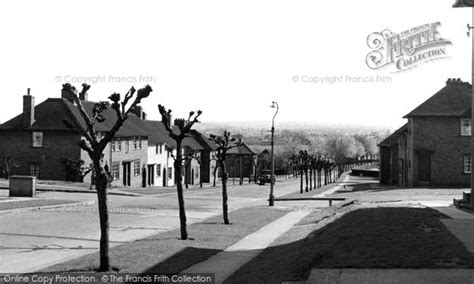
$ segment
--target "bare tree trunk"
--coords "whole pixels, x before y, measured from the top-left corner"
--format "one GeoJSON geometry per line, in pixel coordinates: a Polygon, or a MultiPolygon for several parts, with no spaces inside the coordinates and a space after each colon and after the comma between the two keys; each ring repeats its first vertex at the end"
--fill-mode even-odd
{"type": "Polygon", "coordinates": [[[306,187],[305,188],[305,192],[308,192],[308,168],[305,168],[304,173],[305,171],[305,183],[306,187]]]}
{"type": "Polygon", "coordinates": [[[185,161],[184,172],[185,187],[186,189],[190,188],[188,186],[188,164],[186,160],[185,161]]]}
{"type": "Polygon", "coordinates": [[[218,168],[217,163],[215,167],[214,166],[213,179],[213,187],[217,186],[216,185],[217,172],[218,168]]]}
{"type": "Polygon", "coordinates": [[[174,163],[176,177],[177,193],[178,197],[179,211],[180,224],[181,234],[181,239],[185,241],[188,237],[186,226],[186,222],[185,205],[183,193],[181,169],[182,165],[182,156],[181,141],[177,141],[177,152],[176,159],[174,163]]]}
{"type": "Polygon", "coordinates": [[[220,165],[222,174],[222,195],[223,201],[222,199],[223,205],[223,214],[224,224],[231,224],[229,223],[228,214],[228,206],[227,183],[227,175],[226,166],[224,161],[221,161],[220,165]]]}
{"type": "Polygon", "coordinates": [[[301,167],[300,178],[300,192],[302,195],[303,191],[303,170],[301,167]]]}
{"type": "Polygon", "coordinates": [[[310,176],[309,174],[309,187],[310,191],[312,190],[313,182],[313,171],[311,167],[309,169],[310,176]]]}
{"type": "Polygon", "coordinates": [[[100,260],[99,271],[110,271],[109,244],[109,214],[108,210],[107,189],[107,183],[108,179],[107,175],[105,171],[102,167],[100,163],[100,158],[98,158],[93,160],[95,171],[96,171],[95,182],[98,200],[98,204],[100,227],[101,232],[100,239],[100,247],[99,251],[100,255],[100,260]]]}
{"type": "Polygon", "coordinates": [[[240,154],[239,157],[239,176],[240,174],[239,179],[239,185],[243,185],[243,170],[242,166],[243,168],[242,158],[240,154]]]}
{"type": "Polygon", "coordinates": [[[199,161],[200,175],[200,188],[204,187],[203,186],[203,172],[201,163],[199,161]]]}

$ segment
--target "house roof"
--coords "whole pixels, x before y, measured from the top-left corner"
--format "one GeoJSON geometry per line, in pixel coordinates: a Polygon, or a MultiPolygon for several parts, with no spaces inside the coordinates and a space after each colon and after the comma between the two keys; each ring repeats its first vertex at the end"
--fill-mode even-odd
{"type": "Polygon", "coordinates": [[[205,150],[205,147],[202,146],[195,137],[191,136],[183,139],[182,146],[186,146],[191,148],[192,150],[196,151],[200,151],[205,150]]]}
{"type": "MultiPolygon", "coordinates": [[[[75,131],[68,128],[63,122],[64,118],[72,121],[76,121],[81,127],[85,129],[86,125],[77,107],[67,100],[60,98],[49,98],[35,107],[35,121],[32,126],[25,129],[43,131],[49,130],[62,131],[75,131]]],[[[115,137],[144,136],[148,136],[148,133],[143,129],[142,120],[132,113],[116,134],[115,137]]],[[[114,110],[108,107],[102,114],[106,121],[95,123],[95,130],[102,132],[107,132],[112,128],[117,118],[114,110]]],[[[0,125],[0,130],[17,130],[24,129],[22,123],[23,113],[0,125]]],[[[84,108],[88,114],[92,114],[92,110],[96,102],[82,101],[84,108]]]]}
{"type": "Polygon", "coordinates": [[[209,139],[210,138],[203,135],[203,134],[196,130],[191,130],[191,135],[200,143],[203,148],[209,150],[214,151],[217,149],[218,145],[214,142],[209,139]]]}
{"type": "Polygon", "coordinates": [[[243,143],[238,146],[229,150],[227,153],[227,154],[234,155],[255,155],[255,153],[244,143],[243,143]]]}
{"type": "Polygon", "coordinates": [[[148,137],[149,145],[158,144],[164,143],[170,146],[175,148],[176,146],[176,142],[169,135],[166,129],[164,124],[160,121],[150,120],[142,120],[143,128],[147,131],[149,138],[148,137]]]}
{"type": "Polygon", "coordinates": [[[427,116],[462,116],[471,109],[471,104],[472,88],[470,84],[457,79],[448,79],[445,86],[435,94],[408,114],[403,117],[405,118],[427,116]]]}
{"type": "Polygon", "coordinates": [[[393,133],[377,145],[380,147],[389,147],[393,145],[397,140],[400,135],[407,131],[408,127],[408,123],[407,123],[398,129],[393,133]]]}

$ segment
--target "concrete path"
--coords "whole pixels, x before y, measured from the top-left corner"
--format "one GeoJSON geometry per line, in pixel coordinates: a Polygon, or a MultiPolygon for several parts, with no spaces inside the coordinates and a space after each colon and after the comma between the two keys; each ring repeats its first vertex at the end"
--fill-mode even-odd
{"type": "Polygon", "coordinates": [[[254,232],[228,248],[224,252],[219,253],[205,261],[195,265],[184,271],[184,273],[215,273],[215,279],[216,283],[221,283],[241,267],[254,258],[279,237],[289,230],[311,212],[307,211],[292,211],[284,216],[254,232]]]}
{"type": "Polygon", "coordinates": [[[323,193],[313,196],[316,197],[324,197],[327,195],[333,194],[334,193],[341,189],[349,180],[350,179],[350,175],[348,174],[346,174],[342,182],[328,190],[323,192],[323,193]]]}

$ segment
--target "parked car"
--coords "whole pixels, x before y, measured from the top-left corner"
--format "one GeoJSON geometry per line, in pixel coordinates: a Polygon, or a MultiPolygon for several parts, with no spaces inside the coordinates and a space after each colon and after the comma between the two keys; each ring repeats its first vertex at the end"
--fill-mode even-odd
{"type": "Polygon", "coordinates": [[[263,170],[258,178],[259,184],[260,185],[266,185],[264,184],[271,181],[271,171],[267,170],[263,170]]]}

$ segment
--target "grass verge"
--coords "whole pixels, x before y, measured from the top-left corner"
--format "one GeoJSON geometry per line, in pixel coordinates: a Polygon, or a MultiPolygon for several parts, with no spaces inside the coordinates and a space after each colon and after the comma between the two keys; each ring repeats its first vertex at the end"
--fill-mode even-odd
{"type": "Polygon", "coordinates": [[[350,212],[324,226],[317,227],[318,222],[326,220],[323,212],[315,212],[308,216],[298,225],[277,240],[261,254],[243,267],[228,279],[227,283],[243,283],[250,279],[256,282],[277,282],[285,280],[306,280],[312,268],[430,268],[438,269],[449,268],[474,268],[474,256],[467,250],[460,241],[447,230],[439,219],[448,217],[433,209],[425,208],[404,208],[388,207],[360,209],[350,212]]]}
{"type": "MultiPolygon", "coordinates": [[[[148,273],[177,273],[205,260],[228,247],[256,230],[286,214],[288,211],[265,207],[247,207],[229,213],[229,219],[232,225],[223,225],[221,216],[212,217],[200,223],[192,224],[188,226],[189,239],[184,241],[179,239],[179,229],[165,232],[146,238],[115,246],[110,249],[110,257],[112,266],[119,272],[148,273]]],[[[94,253],[44,269],[40,272],[93,271],[98,265],[99,253],[94,253]]]]}

